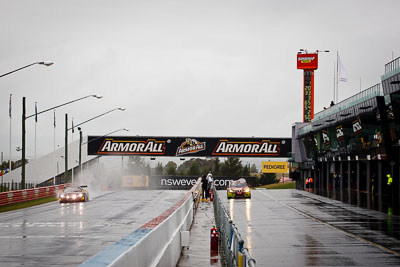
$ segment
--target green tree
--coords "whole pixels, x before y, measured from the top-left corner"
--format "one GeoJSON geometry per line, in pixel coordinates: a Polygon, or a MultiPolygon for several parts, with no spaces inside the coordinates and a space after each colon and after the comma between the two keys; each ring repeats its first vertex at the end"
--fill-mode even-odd
{"type": "Polygon", "coordinates": [[[155,168],[155,174],[158,175],[162,175],[163,173],[163,164],[159,162],[158,162],[156,167],[155,168]]]}
{"type": "Polygon", "coordinates": [[[205,166],[201,168],[201,174],[207,174],[211,171],[212,173],[212,167],[210,166],[205,166]]]}
{"type": "Polygon", "coordinates": [[[194,161],[191,165],[187,173],[187,175],[191,175],[189,176],[196,175],[200,175],[200,164],[198,162],[194,161]]]}
{"type": "Polygon", "coordinates": [[[240,177],[242,173],[242,165],[240,159],[236,157],[228,157],[224,162],[221,167],[221,175],[225,176],[236,177],[240,177]]]}
{"type": "Polygon", "coordinates": [[[220,173],[221,165],[220,160],[217,156],[214,160],[213,158],[213,174],[215,175],[219,175],[220,173]]]}
{"type": "Polygon", "coordinates": [[[145,174],[150,175],[150,171],[151,169],[149,164],[146,164],[143,158],[139,156],[129,156],[129,159],[127,165],[128,173],[131,174],[136,175],[140,175],[145,174]]]}
{"type": "Polygon", "coordinates": [[[182,175],[186,175],[193,164],[195,164],[199,165],[199,172],[200,174],[204,174],[208,173],[208,171],[212,169],[212,162],[211,160],[196,158],[191,158],[191,159],[184,162],[178,167],[178,174],[182,175]]]}
{"type": "Polygon", "coordinates": [[[165,170],[167,175],[176,175],[177,173],[177,164],[174,162],[173,161],[169,161],[165,166],[165,170]]]}
{"type": "Polygon", "coordinates": [[[149,163],[148,162],[145,166],[145,169],[144,174],[151,175],[151,167],[149,163]]]}
{"type": "Polygon", "coordinates": [[[247,164],[242,168],[242,176],[250,176],[250,170],[247,164]]]}
{"type": "Polygon", "coordinates": [[[259,182],[261,185],[265,185],[277,183],[279,182],[279,178],[277,178],[275,173],[264,173],[260,176],[259,181],[259,182]]]}
{"type": "Polygon", "coordinates": [[[250,169],[250,173],[258,173],[258,172],[257,168],[255,164],[252,164],[250,169]]]}

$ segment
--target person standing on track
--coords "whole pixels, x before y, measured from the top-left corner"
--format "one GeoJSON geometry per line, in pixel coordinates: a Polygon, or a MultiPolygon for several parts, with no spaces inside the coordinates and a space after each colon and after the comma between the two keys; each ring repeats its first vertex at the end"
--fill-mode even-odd
{"type": "Polygon", "coordinates": [[[203,175],[202,178],[201,183],[202,181],[202,199],[205,199],[207,195],[208,180],[207,179],[206,175],[203,175]]]}

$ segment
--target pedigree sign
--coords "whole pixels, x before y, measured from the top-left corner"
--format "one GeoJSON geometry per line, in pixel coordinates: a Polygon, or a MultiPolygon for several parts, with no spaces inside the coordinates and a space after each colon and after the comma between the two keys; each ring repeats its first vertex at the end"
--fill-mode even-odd
{"type": "Polygon", "coordinates": [[[262,173],[288,173],[288,162],[262,162],[262,173]]]}
{"type": "Polygon", "coordinates": [[[297,54],[297,69],[310,70],[314,70],[318,69],[318,54],[316,53],[314,54],[297,54]]]}

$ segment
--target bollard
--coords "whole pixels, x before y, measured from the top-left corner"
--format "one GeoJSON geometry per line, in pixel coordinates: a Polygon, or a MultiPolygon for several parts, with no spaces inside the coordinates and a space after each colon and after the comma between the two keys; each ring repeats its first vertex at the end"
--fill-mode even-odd
{"type": "Polygon", "coordinates": [[[210,250],[211,252],[216,251],[218,252],[218,244],[219,240],[218,232],[217,228],[213,227],[210,231],[210,250]]]}

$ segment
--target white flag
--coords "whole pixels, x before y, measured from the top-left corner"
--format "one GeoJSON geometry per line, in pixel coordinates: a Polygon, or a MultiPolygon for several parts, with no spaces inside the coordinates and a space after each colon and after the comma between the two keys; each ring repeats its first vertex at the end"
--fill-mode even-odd
{"type": "Polygon", "coordinates": [[[347,82],[348,79],[347,72],[341,61],[339,54],[337,57],[338,71],[338,80],[342,82],[347,82]]]}

